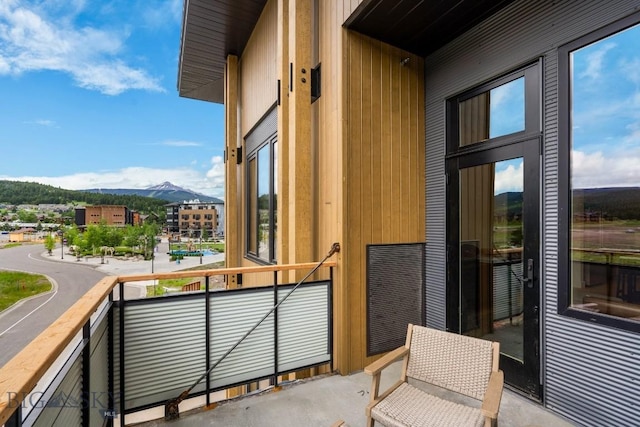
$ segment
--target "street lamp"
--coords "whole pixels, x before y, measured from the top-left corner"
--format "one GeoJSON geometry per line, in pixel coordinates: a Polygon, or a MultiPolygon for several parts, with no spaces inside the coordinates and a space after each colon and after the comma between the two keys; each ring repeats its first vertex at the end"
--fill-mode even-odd
{"type": "Polygon", "coordinates": [[[61,221],[60,233],[61,247],[61,259],[64,259],[64,223],[62,218],[61,221]]]}
{"type": "MultiPolygon", "coordinates": [[[[151,269],[152,275],[154,272],[154,264],[155,252],[156,240],[155,233],[154,236],[152,238],[152,248],[151,246],[152,251],[151,256],[151,269]]],[[[154,283],[155,285],[155,281],[154,279],[154,283]]]]}

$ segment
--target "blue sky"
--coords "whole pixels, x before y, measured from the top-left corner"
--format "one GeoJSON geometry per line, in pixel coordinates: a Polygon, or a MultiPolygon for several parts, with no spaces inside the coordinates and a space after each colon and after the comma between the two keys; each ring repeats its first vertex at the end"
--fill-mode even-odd
{"type": "Polygon", "coordinates": [[[572,52],[572,183],[574,188],[640,186],[640,26],[636,26],[572,52]]]}
{"type": "Polygon", "coordinates": [[[222,197],[224,185],[223,151],[224,147],[223,106],[179,97],[176,90],[183,0],[30,0],[0,0],[0,179],[40,182],[69,189],[104,188],[143,188],[166,181],[209,195],[222,197]]]}
{"type": "MultiPolygon", "coordinates": [[[[571,145],[571,175],[573,188],[640,187],[640,24],[579,49],[571,53],[571,145]]],[[[524,128],[524,92],[522,84],[516,80],[491,91],[491,137],[512,133],[524,128]]],[[[507,191],[521,191],[522,181],[522,161],[519,159],[496,163],[495,194],[507,191]]]]}

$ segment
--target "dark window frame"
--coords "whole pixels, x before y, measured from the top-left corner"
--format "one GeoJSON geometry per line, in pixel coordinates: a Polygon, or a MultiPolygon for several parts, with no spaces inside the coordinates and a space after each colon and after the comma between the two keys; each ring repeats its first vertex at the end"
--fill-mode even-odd
{"type": "Polygon", "coordinates": [[[539,108],[526,108],[527,103],[539,105],[538,72],[536,68],[540,66],[540,59],[521,66],[510,72],[460,93],[447,99],[446,104],[446,157],[449,158],[487,150],[493,148],[512,144],[513,142],[525,139],[532,135],[539,135],[541,127],[539,108]],[[525,125],[523,130],[466,145],[460,146],[460,130],[459,126],[460,116],[459,107],[461,103],[483,93],[490,91],[522,77],[525,77],[525,125]]]}
{"type": "Polygon", "coordinates": [[[614,35],[640,23],[640,11],[605,26],[563,45],[558,48],[558,134],[559,138],[558,157],[558,186],[559,207],[558,227],[558,296],[557,313],[563,316],[633,332],[640,333],[640,322],[630,320],[605,314],[576,309],[571,306],[571,293],[572,289],[571,272],[571,238],[572,216],[571,159],[571,131],[572,127],[571,118],[571,79],[570,56],[572,52],[597,42],[607,37],[614,35]]]}
{"type": "MultiPolygon", "coordinates": [[[[278,140],[276,132],[268,137],[265,141],[255,147],[251,147],[251,152],[247,152],[245,172],[247,186],[246,197],[246,222],[245,226],[246,234],[246,245],[245,256],[255,262],[263,264],[276,264],[275,253],[275,232],[276,217],[275,205],[277,196],[275,193],[275,181],[274,170],[275,160],[274,156],[276,151],[274,147],[278,140]],[[258,251],[254,252],[250,250],[251,246],[251,225],[252,216],[249,211],[252,208],[258,209],[258,202],[259,196],[258,192],[260,171],[260,165],[258,162],[258,154],[264,147],[268,147],[269,167],[269,225],[268,260],[260,256],[258,251]],[[256,180],[252,181],[250,177],[251,169],[250,170],[251,161],[256,161],[256,180]],[[250,188],[249,182],[255,182],[257,188],[250,188]]],[[[256,216],[257,224],[254,225],[259,228],[260,224],[260,217],[258,213],[256,216]]],[[[255,248],[259,249],[259,241],[255,241],[255,248]]],[[[256,240],[260,234],[256,231],[256,240]]]]}

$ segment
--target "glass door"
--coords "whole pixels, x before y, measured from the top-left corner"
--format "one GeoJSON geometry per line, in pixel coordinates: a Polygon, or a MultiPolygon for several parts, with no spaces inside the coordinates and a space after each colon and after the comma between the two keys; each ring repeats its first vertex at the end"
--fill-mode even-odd
{"type": "Polygon", "coordinates": [[[540,302],[538,278],[539,260],[539,138],[461,156],[449,161],[449,206],[448,329],[467,335],[499,342],[501,353],[500,367],[505,373],[506,382],[534,396],[539,398],[539,310],[540,302]]]}
{"type": "Polygon", "coordinates": [[[446,158],[447,186],[447,328],[458,333],[499,342],[501,351],[500,368],[505,372],[505,382],[536,398],[541,398],[539,319],[540,314],[539,263],[540,186],[541,108],[540,60],[455,96],[447,100],[447,154],[446,158]]]}

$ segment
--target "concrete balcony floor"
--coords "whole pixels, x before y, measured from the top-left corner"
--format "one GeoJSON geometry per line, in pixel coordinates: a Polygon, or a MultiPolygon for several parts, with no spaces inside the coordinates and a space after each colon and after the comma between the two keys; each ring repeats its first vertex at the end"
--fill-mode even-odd
{"type": "MultiPolygon", "coordinates": [[[[281,391],[260,393],[223,402],[211,410],[197,409],[181,413],[179,419],[171,421],[157,420],[133,425],[146,427],[227,426],[257,427],[280,426],[300,427],[305,426],[330,426],[338,420],[344,420],[348,426],[364,426],[366,422],[364,409],[368,402],[371,383],[371,377],[361,372],[349,376],[331,375],[302,380],[285,385],[281,391]]],[[[498,421],[500,427],[567,427],[575,425],[552,413],[540,405],[519,395],[512,391],[505,389],[502,399],[498,421]]],[[[399,379],[400,362],[397,362],[383,372],[380,391],[399,379]]]]}

